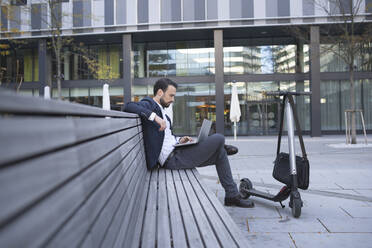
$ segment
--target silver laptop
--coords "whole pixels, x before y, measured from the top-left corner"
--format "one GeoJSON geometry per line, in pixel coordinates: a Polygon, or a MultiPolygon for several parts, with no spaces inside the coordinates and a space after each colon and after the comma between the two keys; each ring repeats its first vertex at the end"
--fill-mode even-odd
{"type": "Polygon", "coordinates": [[[181,144],[179,143],[174,145],[174,147],[180,147],[184,146],[193,145],[198,143],[206,139],[207,138],[211,128],[212,122],[212,121],[205,119],[204,119],[200,130],[199,133],[198,138],[194,139],[191,141],[181,144]]]}

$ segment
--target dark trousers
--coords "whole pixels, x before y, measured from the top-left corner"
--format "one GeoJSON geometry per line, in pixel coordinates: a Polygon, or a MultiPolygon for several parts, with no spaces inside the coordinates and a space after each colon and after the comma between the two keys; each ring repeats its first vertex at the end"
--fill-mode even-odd
{"type": "Polygon", "coordinates": [[[197,167],[201,167],[211,165],[216,165],[217,174],[222,185],[225,190],[225,197],[233,197],[239,194],[236,183],[233,180],[230,166],[226,151],[224,148],[225,140],[224,136],[220,134],[213,134],[203,141],[197,144],[183,147],[179,147],[175,149],[174,154],[168,161],[164,166],[168,169],[189,169],[197,167]]]}

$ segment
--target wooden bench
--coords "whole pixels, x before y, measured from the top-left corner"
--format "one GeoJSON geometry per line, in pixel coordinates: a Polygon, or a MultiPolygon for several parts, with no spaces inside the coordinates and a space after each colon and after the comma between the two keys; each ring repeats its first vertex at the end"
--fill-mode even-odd
{"type": "Polygon", "coordinates": [[[0,91],[0,247],[249,247],[242,234],[220,203],[204,184],[196,170],[170,170],[158,169],[150,171],[146,169],[140,118],[133,114],[104,110],[79,104],[22,96],[0,91]]]}

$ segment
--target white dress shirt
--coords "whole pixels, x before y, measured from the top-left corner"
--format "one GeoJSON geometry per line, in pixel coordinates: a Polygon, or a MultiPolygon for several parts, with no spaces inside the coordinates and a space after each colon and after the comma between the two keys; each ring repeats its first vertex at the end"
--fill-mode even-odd
{"type": "Polygon", "coordinates": [[[165,135],[163,145],[158,160],[161,166],[163,166],[166,160],[170,154],[174,149],[174,145],[177,143],[177,139],[176,138],[172,133],[171,128],[170,130],[171,124],[168,119],[165,115],[166,114],[164,108],[158,103],[157,103],[159,106],[162,112],[162,117],[166,122],[166,126],[165,131],[164,129],[165,135]]]}

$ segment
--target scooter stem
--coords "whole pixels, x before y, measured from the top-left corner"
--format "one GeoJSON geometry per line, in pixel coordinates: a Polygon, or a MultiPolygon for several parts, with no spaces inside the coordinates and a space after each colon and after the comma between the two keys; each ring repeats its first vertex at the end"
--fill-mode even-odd
{"type": "Polygon", "coordinates": [[[285,102],[286,121],[287,125],[288,137],[289,155],[290,163],[290,174],[293,175],[297,175],[296,166],[295,154],[294,137],[294,129],[293,112],[292,108],[287,98],[285,102]]]}

